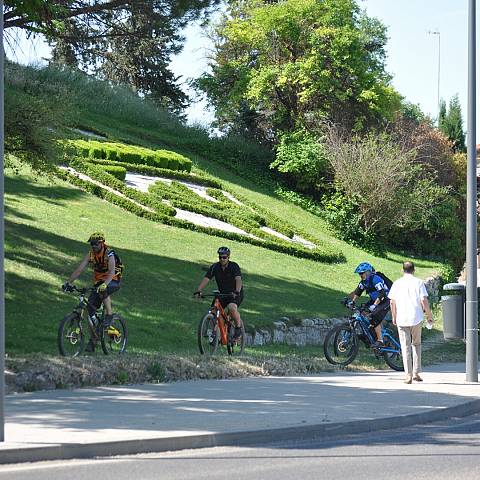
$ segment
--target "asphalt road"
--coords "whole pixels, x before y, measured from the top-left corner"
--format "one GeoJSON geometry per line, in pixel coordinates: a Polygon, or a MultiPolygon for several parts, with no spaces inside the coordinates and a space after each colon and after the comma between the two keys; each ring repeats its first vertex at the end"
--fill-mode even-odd
{"type": "Polygon", "coordinates": [[[0,479],[19,480],[33,479],[38,480],[65,479],[88,480],[99,478],[103,480],[218,480],[254,480],[309,480],[330,479],[359,480],[377,478],[392,480],[476,480],[480,479],[480,414],[473,416],[414,427],[359,435],[333,440],[315,440],[299,443],[283,443],[264,445],[254,448],[217,448],[97,459],[0,466],[0,479]]]}

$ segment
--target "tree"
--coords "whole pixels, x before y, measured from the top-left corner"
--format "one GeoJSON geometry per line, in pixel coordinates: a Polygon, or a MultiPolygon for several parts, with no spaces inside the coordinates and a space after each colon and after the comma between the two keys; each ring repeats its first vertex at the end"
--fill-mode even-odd
{"type": "Polygon", "coordinates": [[[439,126],[440,131],[452,142],[452,150],[457,153],[466,151],[465,140],[465,134],[463,128],[463,122],[460,102],[457,93],[450,101],[448,111],[439,126]]]}
{"type": "Polygon", "coordinates": [[[243,0],[233,2],[228,12],[212,32],[215,47],[209,71],[197,80],[196,84],[215,108],[217,125],[225,131],[250,134],[243,114],[249,111],[249,120],[255,119],[254,128],[260,129],[264,141],[276,142],[277,131],[288,131],[304,128],[317,129],[320,122],[327,121],[341,124],[350,129],[360,130],[392,118],[399,105],[400,98],[390,84],[390,78],[384,69],[386,36],[385,27],[377,20],[366,16],[353,0],[287,0],[279,2],[265,2],[258,0],[243,0]]]}
{"type": "Polygon", "coordinates": [[[443,131],[445,125],[445,121],[447,114],[447,109],[445,100],[442,98],[440,101],[439,112],[438,125],[439,131],[443,131]]]}
{"type": "Polygon", "coordinates": [[[20,0],[5,0],[4,25],[7,37],[10,29],[19,28],[26,30],[30,35],[43,34],[53,47],[53,62],[70,66],[77,66],[83,70],[116,83],[126,83],[139,94],[149,96],[172,111],[178,111],[185,107],[188,98],[178,85],[178,79],[168,68],[172,56],[182,50],[183,37],[180,32],[189,21],[205,16],[221,0],[145,0],[139,1],[115,0],[31,0],[27,2],[20,0]]]}

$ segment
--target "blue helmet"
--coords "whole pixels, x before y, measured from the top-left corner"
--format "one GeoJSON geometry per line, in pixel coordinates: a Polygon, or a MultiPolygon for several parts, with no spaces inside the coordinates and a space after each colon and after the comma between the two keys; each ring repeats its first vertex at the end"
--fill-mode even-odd
{"type": "Polygon", "coordinates": [[[356,268],[354,272],[355,273],[359,273],[357,274],[363,273],[368,271],[373,272],[375,271],[373,266],[370,263],[366,262],[361,262],[356,268]]]}

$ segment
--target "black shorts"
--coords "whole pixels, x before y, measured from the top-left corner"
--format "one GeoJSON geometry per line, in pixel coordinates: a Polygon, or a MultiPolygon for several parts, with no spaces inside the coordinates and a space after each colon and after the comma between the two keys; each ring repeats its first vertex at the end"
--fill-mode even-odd
{"type": "Polygon", "coordinates": [[[385,299],[377,306],[374,312],[371,316],[371,320],[370,323],[375,327],[379,325],[383,320],[387,314],[390,309],[390,301],[389,299],[385,299]]]}
{"type": "Polygon", "coordinates": [[[228,304],[233,303],[237,305],[238,308],[243,301],[244,295],[242,290],[239,295],[238,295],[234,300],[233,295],[230,297],[224,297],[219,299],[221,304],[223,308],[226,308],[228,304]]]}
{"type": "MultiPolygon", "coordinates": [[[[88,300],[89,304],[89,310],[92,310],[93,308],[98,309],[101,305],[103,300],[111,295],[120,289],[120,280],[112,280],[108,285],[106,290],[104,294],[100,295],[96,290],[93,290],[90,295],[88,300]]],[[[99,281],[93,286],[98,287],[104,281],[99,281]]],[[[93,311],[89,313],[94,313],[93,311]]]]}

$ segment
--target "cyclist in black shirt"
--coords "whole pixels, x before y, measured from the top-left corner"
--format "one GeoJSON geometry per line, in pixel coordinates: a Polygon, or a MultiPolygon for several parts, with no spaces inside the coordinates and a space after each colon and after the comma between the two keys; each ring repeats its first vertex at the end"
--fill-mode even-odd
{"type": "Polygon", "coordinates": [[[235,331],[235,338],[242,336],[241,324],[241,318],[238,309],[243,300],[243,287],[240,268],[238,264],[230,261],[230,249],[227,247],[220,247],[217,252],[219,256],[219,261],[211,265],[194,293],[195,296],[200,296],[202,291],[211,279],[215,277],[218,289],[223,294],[232,294],[231,298],[228,297],[220,299],[223,308],[228,308],[230,316],[234,321],[236,326],[235,331]]]}

